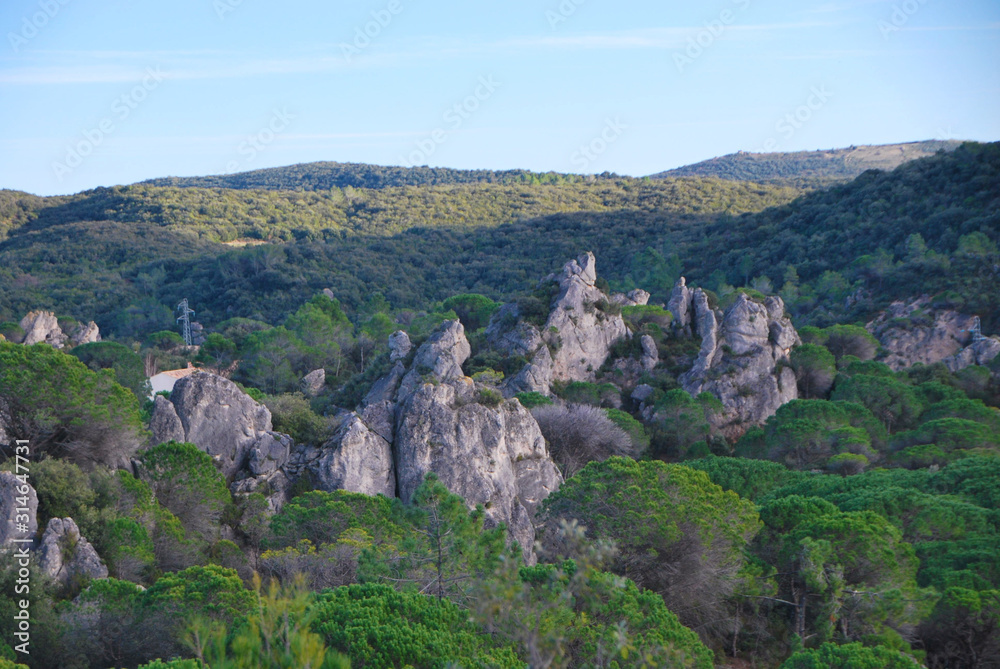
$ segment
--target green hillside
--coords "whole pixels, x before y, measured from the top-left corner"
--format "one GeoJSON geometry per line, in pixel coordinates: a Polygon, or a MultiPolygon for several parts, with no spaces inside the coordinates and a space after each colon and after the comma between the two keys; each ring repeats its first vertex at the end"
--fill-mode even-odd
{"type": "Polygon", "coordinates": [[[629,179],[542,185],[481,184],[315,192],[207,190],[138,186],[96,190],[70,197],[42,198],[9,192],[2,195],[4,241],[0,243],[0,318],[16,319],[32,308],[47,308],[81,319],[95,318],[104,329],[134,330],[124,321],[170,323],[169,307],[188,296],[206,323],[236,315],[276,320],[321,288],[331,287],[349,310],[358,307],[378,290],[397,308],[417,309],[456,293],[476,291],[498,298],[530,289],[536,280],[583,250],[595,250],[603,274],[618,288],[643,287],[663,301],[681,271],[692,281],[718,291],[766,278],[773,290],[795,289],[785,293],[794,313],[812,323],[859,317],[895,298],[951,290],[954,302],[983,315],[986,324],[997,321],[998,297],[990,285],[999,225],[1000,145],[968,145],[954,152],[912,162],[890,173],[868,173],[846,185],[797,198],[794,189],[695,178],[650,181],[629,179]],[[869,298],[848,309],[844,300],[859,289],[869,298]]]}

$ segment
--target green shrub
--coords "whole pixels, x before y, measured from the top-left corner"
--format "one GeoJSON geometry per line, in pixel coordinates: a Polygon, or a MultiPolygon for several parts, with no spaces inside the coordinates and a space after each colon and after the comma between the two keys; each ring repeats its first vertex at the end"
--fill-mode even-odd
{"type": "Polygon", "coordinates": [[[515,394],[515,397],[525,408],[530,410],[536,407],[550,405],[554,402],[549,398],[537,392],[523,392],[515,394]]]}

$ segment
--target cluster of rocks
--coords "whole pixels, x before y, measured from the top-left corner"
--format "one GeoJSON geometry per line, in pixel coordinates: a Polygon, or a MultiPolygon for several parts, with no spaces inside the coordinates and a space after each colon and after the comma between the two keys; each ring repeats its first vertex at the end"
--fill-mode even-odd
{"type": "Polygon", "coordinates": [[[894,370],[899,370],[919,363],[927,365],[942,362],[954,373],[972,365],[986,365],[1000,354],[1000,337],[985,337],[979,334],[979,318],[947,309],[934,308],[932,300],[928,295],[910,302],[900,301],[892,303],[888,309],[867,325],[867,329],[878,339],[884,351],[882,360],[894,370]]]}
{"type": "Polygon", "coordinates": [[[674,318],[674,327],[681,336],[699,336],[701,343],[699,354],[691,370],[678,377],[683,389],[694,396],[707,391],[719,399],[724,407],[722,413],[714,418],[715,425],[726,438],[738,438],[749,426],[761,424],[782,405],[799,397],[794,372],[786,365],[791,349],[801,341],[791,321],[785,314],[784,304],[780,297],[768,297],[762,305],[741,292],[733,304],[724,312],[710,307],[708,296],[701,288],[689,289],[683,277],[674,286],[668,306],[674,318]]]}
{"type": "Polygon", "coordinates": [[[531,414],[517,400],[493,401],[461,369],[472,350],[460,322],[446,322],[411,356],[411,344],[404,332],[395,333],[390,341],[393,369],[373,386],[357,411],[344,413],[334,436],[323,446],[293,445],[288,437],[272,431],[270,412],[226,379],[200,371],[178,382],[169,400],[157,398],[151,424],[154,442],[176,439],[194,443],[214,457],[237,493],[260,491],[267,494],[273,508],[280,508],[294,482],[307,475],[314,488],[329,491],[341,489],[371,495],[398,496],[408,503],[427,473],[434,472],[451,491],[464,497],[470,505],[483,504],[489,524],[505,523],[529,560],[533,559],[535,509],[563,480],[549,454],[543,436],[531,414]]]}
{"type": "Polygon", "coordinates": [[[101,340],[99,329],[95,322],[91,321],[85,325],[80,324],[68,335],[63,332],[54,313],[47,311],[31,311],[18,323],[24,334],[19,343],[26,345],[32,345],[38,343],[46,343],[56,348],[63,348],[67,342],[74,345],[96,342],[101,340]]]}
{"type": "Polygon", "coordinates": [[[588,252],[565,265],[562,272],[548,277],[542,283],[555,282],[559,292],[552,302],[547,320],[541,328],[524,320],[516,303],[506,304],[494,315],[486,331],[487,342],[495,349],[509,356],[524,356],[529,362],[521,371],[506,382],[502,389],[505,396],[510,397],[519,392],[538,392],[548,395],[553,381],[593,381],[596,372],[609,357],[613,345],[630,334],[620,314],[609,308],[611,304],[625,305],[646,304],[650,294],[640,290],[611,298],[597,287],[596,261],[593,253],[588,252]]]}
{"type": "Polygon", "coordinates": [[[40,539],[29,544],[19,543],[20,539],[33,539],[37,532],[37,494],[32,486],[19,480],[11,472],[0,472],[0,551],[12,551],[27,545],[42,573],[59,583],[65,585],[75,578],[106,578],[109,572],[92,545],[83,537],[73,518],[54,518],[50,519],[40,539]],[[21,523],[24,507],[27,511],[28,523],[21,523]],[[28,494],[22,494],[26,488],[28,494]]]}

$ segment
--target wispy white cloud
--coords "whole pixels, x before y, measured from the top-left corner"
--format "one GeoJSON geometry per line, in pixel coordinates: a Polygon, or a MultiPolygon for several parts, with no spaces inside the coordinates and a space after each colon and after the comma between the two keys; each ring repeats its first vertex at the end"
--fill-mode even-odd
{"type": "MultiPolygon", "coordinates": [[[[159,66],[168,80],[202,80],[244,78],[271,75],[313,74],[364,69],[410,66],[420,62],[460,57],[513,55],[527,51],[670,49],[682,48],[704,26],[690,26],[561,36],[545,35],[525,36],[484,43],[460,40],[445,41],[429,38],[400,44],[401,48],[363,54],[348,61],[343,57],[339,43],[309,48],[308,52],[292,56],[268,58],[253,54],[219,50],[81,51],[38,51],[29,59],[0,59],[0,85],[51,85],[132,83],[142,79],[144,67],[159,66]]],[[[828,27],[832,23],[820,21],[805,21],[793,23],[727,26],[724,39],[764,39],[779,32],[828,27]]]]}

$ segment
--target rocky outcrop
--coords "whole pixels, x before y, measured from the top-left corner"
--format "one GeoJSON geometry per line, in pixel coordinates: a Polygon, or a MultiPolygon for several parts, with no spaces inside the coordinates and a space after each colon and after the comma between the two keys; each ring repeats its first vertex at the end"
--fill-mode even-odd
{"type": "Polygon", "coordinates": [[[653,370],[659,362],[659,353],[655,341],[651,335],[643,335],[640,340],[642,351],[640,362],[643,369],[648,372],[653,370]]]}
{"type": "Polygon", "coordinates": [[[15,539],[33,539],[38,528],[37,521],[37,508],[38,504],[36,492],[32,486],[21,481],[12,472],[0,472],[0,549],[10,548],[16,545],[15,539]],[[27,520],[18,517],[26,514],[27,520]]]}
{"type": "Polygon", "coordinates": [[[390,353],[390,361],[394,362],[405,359],[410,353],[412,349],[412,344],[406,332],[398,331],[390,335],[388,345],[390,353]]]}
{"type": "Polygon", "coordinates": [[[640,289],[635,289],[624,294],[620,293],[613,294],[611,297],[612,302],[621,306],[642,306],[647,305],[651,296],[647,291],[640,289]]]}
{"type": "MultiPolygon", "coordinates": [[[[538,504],[563,481],[548,453],[544,438],[532,415],[517,400],[480,402],[480,389],[461,369],[472,351],[460,321],[445,323],[417,349],[409,366],[403,362],[410,356],[408,337],[393,334],[393,350],[399,352],[390,371],[374,384],[356,411],[342,413],[333,437],[321,447],[298,445],[288,456],[282,447],[268,460],[253,449],[232,489],[238,493],[265,492],[273,509],[281,508],[294,482],[306,475],[315,488],[328,491],[343,490],[371,495],[398,496],[408,503],[427,474],[434,471],[449,490],[464,497],[470,505],[483,504],[490,525],[507,524],[511,538],[519,543],[527,560],[533,560],[534,531],[533,516],[538,504]]],[[[179,406],[174,420],[162,397],[154,411],[154,426],[165,434],[182,429],[179,406]]]]}
{"type": "Polygon", "coordinates": [[[784,314],[784,304],[779,297],[769,297],[763,305],[741,293],[733,305],[723,314],[712,310],[703,291],[696,289],[691,292],[691,322],[702,341],[699,355],[692,369],[679,378],[683,388],[692,395],[709,392],[720,400],[724,408],[722,414],[715,418],[716,427],[728,438],[736,438],[750,426],[761,424],[783,404],[798,397],[795,375],[785,364],[791,348],[799,343],[799,338],[791,322],[784,314]]]}
{"type": "Polygon", "coordinates": [[[300,386],[302,393],[308,397],[315,397],[321,393],[326,383],[326,373],[325,369],[321,368],[307,374],[301,379],[300,386]]]}
{"type": "Polygon", "coordinates": [[[81,534],[78,527],[72,518],[51,518],[37,548],[38,564],[43,573],[63,584],[68,583],[73,577],[100,578],[108,578],[108,570],[93,547],[81,534]]]}
{"type": "Polygon", "coordinates": [[[58,320],[53,312],[43,311],[34,311],[29,313],[21,320],[19,325],[24,334],[21,342],[25,345],[31,345],[44,342],[56,348],[62,348],[68,339],[59,326],[58,320]]]}
{"type": "Polygon", "coordinates": [[[317,489],[331,491],[340,489],[370,495],[384,495],[392,498],[396,493],[395,473],[391,446],[383,437],[370,429],[359,416],[351,414],[331,440],[313,456],[305,453],[303,459],[308,463],[307,468],[317,489]]]}
{"type": "Polygon", "coordinates": [[[973,342],[954,355],[944,359],[944,363],[953,373],[974,365],[987,365],[1000,356],[1000,337],[983,338],[973,342]]]}
{"type": "MultiPolygon", "coordinates": [[[[561,476],[547,452],[544,437],[530,413],[515,400],[508,400],[497,406],[487,406],[476,401],[477,390],[474,382],[447,364],[435,366],[444,374],[434,372],[411,390],[404,378],[397,396],[396,427],[393,443],[399,496],[408,502],[428,472],[434,472],[451,491],[464,497],[470,505],[483,504],[490,525],[506,523],[512,539],[518,541],[527,559],[533,560],[534,528],[532,520],[537,505],[561,484],[561,476]]],[[[465,352],[465,347],[436,345],[429,341],[418,352],[415,362],[432,357],[434,350],[454,362],[454,351],[465,352]]],[[[444,329],[456,333],[461,326],[457,322],[444,329]]]]}
{"type": "Polygon", "coordinates": [[[667,308],[672,314],[674,327],[689,334],[691,330],[691,315],[692,297],[691,290],[687,288],[685,278],[681,276],[676,283],[671,293],[667,308]]]}
{"type": "MultiPolygon", "coordinates": [[[[151,424],[153,444],[171,440],[193,443],[214,458],[223,474],[230,479],[246,466],[252,451],[256,450],[267,454],[264,460],[277,454],[274,443],[291,445],[288,436],[272,432],[270,411],[241,391],[236,384],[222,377],[204,372],[197,372],[176,382],[169,400],[159,397],[155,401],[151,424]]],[[[284,464],[278,456],[277,468],[284,464]]]]}
{"type": "Polygon", "coordinates": [[[979,328],[979,317],[959,313],[953,310],[935,308],[930,297],[924,296],[909,303],[902,301],[894,302],[877,318],[868,324],[867,328],[880,342],[885,352],[881,359],[895,371],[920,363],[927,365],[944,362],[953,372],[974,364],[986,364],[1000,353],[1000,340],[988,338],[975,338],[979,328]]]}
{"type": "MultiPolygon", "coordinates": [[[[503,386],[505,397],[527,390],[548,394],[551,381],[594,381],[596,371],[607,360],[614,344],[630,334],[613,300],[596,287],[596,262],[593,253],[587,253],[565,265],[561,273],[549,276],[542,284],[553,284],[556,291],[547,320],[542,328],[523,320],[516,304],[504,305],[493,317],[486,331],[487,340],[492,347],[508,356],[520,355],[528,358],[530,364],[503,386]],[[543,354],[541,348],[549,348],[543,354]]],[[[638,303],[649,298],[645,291],[633,291],[623,298],[638,303]]]]}
{"type": "Polygon", "coordinates": [[[82,325],[77,328],[70,337],[70,341],[74,346],[89,343],[101,342],[101,338],[98,326],[94,321],[90,321],[87,325],[82,325]]]}

